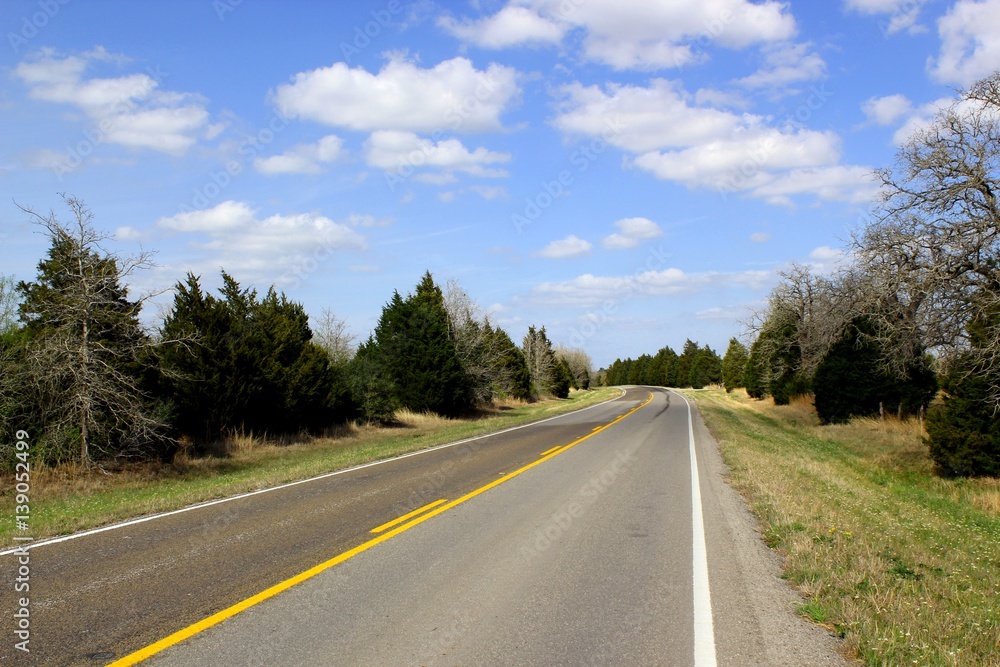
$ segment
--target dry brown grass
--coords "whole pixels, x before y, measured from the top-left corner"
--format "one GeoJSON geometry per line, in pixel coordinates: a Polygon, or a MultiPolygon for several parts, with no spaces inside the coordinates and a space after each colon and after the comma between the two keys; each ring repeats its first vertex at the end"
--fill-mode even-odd
{"type": "Polygon", "coordinates": [[[1000,665],[1000,533],[997,509],[1000,481],[993,479],[951,480],[935,476],[918,420],[866,419],[835,426],[821,426],[805,400],[777,408],[769,401],[751,401],[741,392],[693,392],[710,429],[719,441],[735,486],[743,492],[761,521],[765,540],[786,556],[786,575],[806,597],[801,613],[839,632],[859,658],[871,665],[1000,665]]]}

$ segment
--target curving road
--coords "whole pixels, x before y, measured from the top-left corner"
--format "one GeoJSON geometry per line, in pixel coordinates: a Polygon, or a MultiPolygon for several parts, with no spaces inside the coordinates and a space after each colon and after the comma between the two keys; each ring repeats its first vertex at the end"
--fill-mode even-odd
{"type": "MultiPolygon", "coordinates": [[[[0,646],[3,664],[298,665],[582,665],[586,664],[687,665],[842,665],[833,639],[793,615],[797,599],[778,578],[778,564],[760,542],[741,500],[726,486],[717,448],[683,398],[660,388],[628,388],[618,400],[545,422],[289,486],[32,549],[32,652],[14,652],[12,639],[0,646]]],[[[12,582],[15,560],[3,555],[3,576],[12,582]]],[[[2,636],[13,637],[10,613],[3,614],[2,636]]]]}

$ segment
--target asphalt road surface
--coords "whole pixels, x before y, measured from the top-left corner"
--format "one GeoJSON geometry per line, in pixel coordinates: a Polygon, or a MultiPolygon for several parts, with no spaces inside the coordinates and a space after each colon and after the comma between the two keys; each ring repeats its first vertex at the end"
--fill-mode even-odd
{"type": "MultiPolygon", "coordinates": [[[[542,423],[223,502],[31,548],[31,653],[15,650],[13,582],[8,588],[1,628],[0,663],[15,665],[377,665],[842,665],[835,639],[793,615],[799,601],[779,578],[779,562],[761,543],[742,500],[726,485],[717,447],[683,397],[661,389],[629,388],[620,399],[542,423]]],[[[5,553],[2,566],[5,582],[16,580],[17,556],[5,553]]]]}

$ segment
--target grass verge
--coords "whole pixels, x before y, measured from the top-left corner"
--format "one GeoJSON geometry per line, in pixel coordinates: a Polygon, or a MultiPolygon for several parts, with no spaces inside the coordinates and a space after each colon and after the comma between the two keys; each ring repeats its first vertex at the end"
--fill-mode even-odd
{"type": "Polygon", "coordinates": [[[871,666],[929,665],[1000,666],[1000,479],[947,480],[934,475],[919,422],[907,421],[856,420],[846,425],[820,426],[812,407],[806,400],[779,407],[768,401],[752,401],[741,391],[730,394],[714,389],[686,393],[694,398],[730,469],[731,481],[747,499],[761,523],[765,541],[785,556],[785,575],[807,599],[798,613],[839,633],[859,659],[871,666]]]}
{"type": "MultiPolygon", "coordinates": [[[[191,504],[242,493],[480,435],[570,412],[618,396],[618,389],[606,388],[572,393],[568,399],[501,405],[482,412],[477,418],[449,419],[404,411],[397,415],[399,423],[394,427],[341,426],[325,438],[304,438],[295,444],[276,442],[246,434],[234,434],[217,448],[226,456],[190,459],[181,455],[172,465],[128,465],[110,474],[97,470],[82,471],[71,467],[31,469],[30,533],[36,540],[83,530],[139,516],[180,508],[191,504]]],[[[0,547],[13,545],[13,475],[6,475],[0,496],[0,512],[12,520],[0,521],[0,547]]]]}

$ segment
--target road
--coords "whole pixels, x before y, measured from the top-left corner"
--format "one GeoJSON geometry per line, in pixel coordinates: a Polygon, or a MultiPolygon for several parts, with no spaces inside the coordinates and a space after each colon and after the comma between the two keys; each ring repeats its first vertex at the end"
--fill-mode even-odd
{"type": "MultiPolygon", "coordinates": [[[[183,665],[581,665],[585,664],[688,665],[839,665],[836,641],[793,615],[797,599],[778,578],[778,564],[760,542],[741,501],[726,485],[716,446],[684,399],[661,389],[629,388],[620,399],[546,422],[319,479],[32,549],[31,654],[13,651],[13,639],[0,646],[3,664],[72,665],[116,664],[183,665]]],[[[14,579],[15,560],[7,554],[2,565],[6,582],[14,579]]],[[[4,613],[1,636],[13,637],[12,615],[4,613]]]]}

